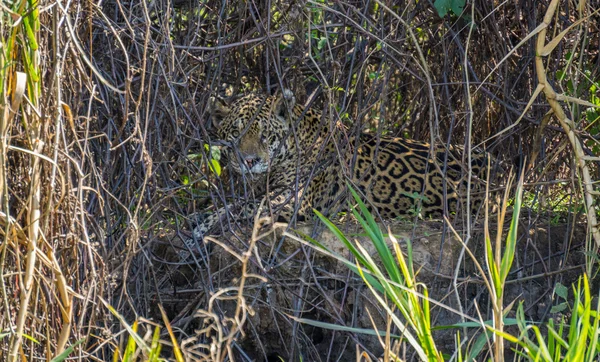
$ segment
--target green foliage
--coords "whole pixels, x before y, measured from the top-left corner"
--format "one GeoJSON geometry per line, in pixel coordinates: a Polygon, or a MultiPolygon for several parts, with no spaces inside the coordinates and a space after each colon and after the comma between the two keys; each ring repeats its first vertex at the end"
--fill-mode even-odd
{"type": "MultiPolygon", "coordinates": [[[[134,321],[133,325],[128,324],[123,316],[119,313],[110,305],[103,300],[102,301],[103,303],[116,318],[120,321],[122,326],[124,326],[129,335],[125,349],[122,356],[120,354],[119,348],[116,349],[113,356],[113,361],[132,362],[138,361],[151,362],[165,361],[165,359],[159,357],[162,347],[160,340],[160,328],[157,326],[155,327],[150,345],[149,346],[138,333],[138,321],[134,321]]],[[[183,361],[181,357],[175,352],[175,360],[179,361],[183,361]]]]}
{"type": "Polygon", "coordinates": [[[557,313],[565,311],[568,307],[568,291],[567,287],[566,287],[560,283],[557,283],[554,288],[554,292],[556,296],[562,300],[564,301],[554,306],[553,306],[551,310],[551,313],[557,313]]]}
{"type": "Polygon", "coordinates": [[[572,104],[572,109],[574,116],[574,120],[577,124],[584,116],[586,120],[586,129],[592,137],[584,140],[586,146],[590,148],[595,155],[600,154],[600,144],[597,137],[600,133],[600,98],[598,95],[600,88],[600,80],[594,77],[597,72],[592,70],[595,66],[595,64],[584,65],[584,69],[577,69],[574,71],[569,71],[574,59],[572,52],[567,52],[564,61],[566,65],[564,68],[556,71],[556,79],[560,82],[565,94],[569,96],[584,99],[595,107],[588,107],[582,112],[577,104],[572,104]]]}
{"type": "MultiPolygon", "coordinates": [[[[504,246],[504,251],[500,253],[501,244],[492,245],[491,239],[486,231],[485,243],[486,251],[486,260],[490,275],[491,282],[490,286],[494,289],[489,291],[496,296],[498,302],[502,302],[502,297],[504,293],[504,286],[512,265],[516,249],[516,245],[518,238],[517,232],[522,200],[523,181],[521,180],[517,188],[517,193],[513,210],[512,219],[507,237],[504,246]],[[497,257],[501,255],[500,259],[497,257]]],[[[501,212],[504,213],[506,209],[506,205],[501,212]]],[[[500,309],[503,306],[499,305],[500,309]]]]}
{"type": "MultiPolygon", "coordinates": [[[[220,149],[216,146],[210,146],[206,143],[204,146],[205,153],[188,154],[187,157],[189,160],[194,161],[201,165],[205,162],[205,154],[208,158],[208,167],[211,173],[217,176],[221,176],[222,168],[220,163],[221,157],[221,153],[220,149]]],[[[180,178],[183,185],[190,185],[191,180],[189,176],[185,174],[181,174],[180,178]]],[[[205,187],[209,186],[208,180],[202,180],[201,184],[205,187]]],[[[195,192],[198,190],[193,190],[191,191],[195,192]]]]}
{"type": "Polygon", "coordinates": [[[403,195],[413,199],[413,205],[412,209],[408,210],[409,214],[410,214],[414,217],[415,216],[419,216],[417,217],[422,218],[422,213],[421,215],[422,207],[422,203],[428,201],[429,199],[424,195],[418,192],[409,193],[405,192],[401,192],[402,194],[403,195]]]}
{"type": "Polygon", "coordinates": [[[204,145],[205,151],[207,151],[209,155],[209,165],[210,169],[215,175],[220,176],[221,174],[221,167],[220,162],[221,156],[220,149],[216,146],[210,146],[207,144],[204,145]]]}
{"type": "MultiPolygon", "coordinates": [[[[592,297],[587,275],[583,274],[579,280],[577,286],[573,288],[574,301],[572,305],[570,324],[563,318],[557,323],[551,318],[547,324],[547,335],[542,334],[540,328],[525,321],[523,306],[521,302],[517,310],[517,317],[520,334],[518,344],[522,349],[517,352],[526,360],[539,361],[596,361],[600,359],[600,346],[598,342],[600,335],[600,304],[596,298],[596,308],[592,304],[592,297]]],[[[562,294],[561,298],[567,296],[562,294]]]]}
{"type": "MultiPolygon", "coordinates": [[[[401,251],[397,240],[391,233],[383,234],[374,219],[356,192],[350,188],[357,206],[350,209],[375,247],[383,269],[379,267],[370,253],[357,240],[354,244],[329,220],[315,209],[315,214],[346,247],[357,260],[353,263],[333,253],[317,241],[304,235],[316,247],[336,257],[361,276],[381,306],[385,309],[405,340],[415,349],[420,360],[441,361],[451,358],[440,353],[432,336],[432,330],[452,328],[483,328],[481,334],[464,351],[460,349],[460,335],[457,331],[458,361],[477,361],[479,356],[489,353],[489,349],[495,349],[499,340],[511,343],[520,360],[529,361],[592,361],[600,359],[600,310],[597,302],[594,310],[587,276],[583,275],[573,293],[575,297],[573,304],[568,302],[568,289],[561,284],[557,284],[554,291],[558,299],[563,301],[553,308],[552,313],[559,313],[571,308],[571,320],[569,324],[563,319],[557,324],[551,319],[546,325],[547,333],[543,335],[537,324],[526,320],[522,303],[516,309],[516,318],[506,318],[509,309],[502,304],[506,283],[516,250],[518,220],[522,199],[522,178],[518,184],[509,231],[504,242],[494,244],[486,231],[486,264],[488,272],[486,284],[493,299],[493,320],[481,322],[474,320],[453,325],[431,328],[430,307],[427,287],[416,280],[412,258],[412,248],[410,240],[406,240],[406,257],[401,251]],[[503,330],[507,326],[518,326],[520,333],[517,337],[503,330]],[[404,318],[404,322],[398,318],[388,303],[392,303],[404,318]],[[386,235],[391,240],[393,253],[386,242],[386,235]]],[[[297,321],[319,327],[364,334],[384,335],[384,332],[375,330],[370,331],[303,319],[297,321]]],[[[508,204],[506,196],[500,220],[504,220],[508,204]]],[[[505,348],[503,342],[499,347],[505,348]]],[[[400,336],[389,336],[396,339],[400,336]]]]}
{"type": "Polygon", "coordinates": [[[465,4],[465,0],[437,0],[434,2],[434,6],[439,16],[442,17],[446,16],[450,12],[457,16],[461,15],[464,9],[465,4]]]}
{"type": "MultiPolygon", "coordinates": [[[[319,218],[346,246],[356,258],[356,262],[352,270],[358,273],[363,279],[381,306],[387,310],[392,321],[401,332],[403,336],[415,350],[421,360],[438,361],[444,361],[443,356],[437,348],[431,332],[431,323],[430,310],[427,287],[416,281],[413,265],[411,243],[407,239],[407,252],[405,257],[396,238],[389,232],[389,236],[393,246],[393,253],[388,246],[384,235],[373,217],[356,192],[350,187],[351,192],[358,207],[351,207],[352,212],[372,242],[383,265],[383,270],[376,263],[369,252],[358,242],[354,246],[335,225],[315,209],[316,214],[319,218]],[[399,319],[388,305],[387,299],[400,311],[406,322],[399,319]],[[379,294],[385,294],[385,298],[379,294]]],[[[327,250],[324,246],[317,242],[310,240],[319,248],[327,250]]]]}
{"type": "Polygon", "coordinates": [[[60,362],[65,361],[74,350],[76,346],[77,346],[85,341],[85,338],[83,338],[79,340],[74,344],[65,349],[62,353],[52,359],[51,362],[60,362]]]}

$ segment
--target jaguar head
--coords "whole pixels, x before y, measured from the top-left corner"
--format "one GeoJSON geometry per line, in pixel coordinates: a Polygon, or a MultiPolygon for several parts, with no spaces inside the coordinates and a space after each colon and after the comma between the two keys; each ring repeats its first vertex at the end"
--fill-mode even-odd
{"type": "Polygon", "coordinates": [[[251,94],[228,103],[221,99],[211,98],[210,108],[212,115],[213,123],[218,129],[217,133],[220,139],[227,142],[230,146],[227,151],[231,166],[236,173],[243,174],[260,175],[268,172],[270,165],[285,160],[286,148],[280,146],[284,145],[284,140],[290,128],[290,119],[288,111],[294,108],[295,98],[290,90],[284,90],[283,94],[276,96],[266,96],[258,94],[251,94]]]}

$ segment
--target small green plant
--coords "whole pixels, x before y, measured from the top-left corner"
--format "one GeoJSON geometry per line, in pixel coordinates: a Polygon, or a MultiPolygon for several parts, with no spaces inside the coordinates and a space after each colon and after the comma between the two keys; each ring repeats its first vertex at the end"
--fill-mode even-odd
{"type": "MultiPolygon", "coordinates": [[[[564,68],[556,71],[556,78],[560,83],[563,88],[566,95],[579,98],[585,99],[585,108],[582,113],[580,105],[573,103],[572,110],[575,115],[574,119],[577,123],[584,119],[586,120],[585,129],[593,136],[600,134],[600,96],[597,94],[600,89],[600,80],[594,77],[595,73],[591,69],[596,65],[584,63],[582,69],[578,69],[573,65],[574,60],[572,52],[567,52],[564,60],[565,64],[564,68]]],[[[597,138],[591,137],[584,141],[587,147],[589,147],[594,155],[600,154],[600,144],[597,138]]]]}
{"type": "MultiPolygon", "coordinates": [[[[393,244],[393,252],[389,249],[384,235],[373,217],[356,192],[350,188],[358,207],[351,207],[351,211],[371,240],[383,265],[383,269],[379,267],[369,252],[357,241],[355,246],[336,226],[318,211],[314,211],[319,218],[344,244],[352,253],[356,259],[355,264],[345,260],[346,265],[361,276],[381,306],[385,308],[395,326],[402,332],[402,336],[414,349],[421,360],[438,361],[444,361],[443,357],[436,345],[432,335],[429,300],[427,287],[423,284],[416,281],[413,267],[411,243],[407,241],[407,257],[402,252],[398,241],[389,231],[388,235],[393,244]],[[405,321],[403,321],[394,313],[394,309],[399,310],[405,321]],[[388,299],[393,305],[388,305],[388,299]]],[[[386,339],[388,357],[397,359],[397,356],[391,356],[389,332],[386,339]]],[[[323,250],[328,250],[317,241],[309,238],[312,243],[323,250]]]]}
{"type": "MultiPolygon", "coordinates": [[[[210,146],[205,143],[203,153],[188,154],[187,157],[190,161],[195,162],[199,168],[202,168],[208,158],[207,166],[210,173],[218,177],[222,174],[221,159],[221,150],[216,146],[210,146]]],[[[189,191],[197,195],[204,195],[206,189],[212,185],[206,177],[202,177],[199,181],[197,178],[190,177],[190,175],[186,173],[180,174],[180,179],[183,185],[188,186],[193,186],[189,191]]],[[[187,197],[187,193],[182,191],[181,194],[182,197],[187,197]]]]}
{"type": "MultiPolygon", "coordinates": [[[[123,351],[117,346],[114,352],[112,360],[116,362],[118,361],[125,362],[133,362],[137,361],[152,362],[167,361],[160,357],[162,346],[160,339],[160,326],[155,326],[149,346],[144,338],[138,334],[138,328],[139,324],[137,320],[131,325],[127,323],[124,317],[110,305],[105,301],[101,299],[102,302],[116,318],[120,321],[122,326],[126,329],[129,336],[123,351]]],[[[173,344],[173,350],[174,360],[178,362],[183,362],[184,360],[172,330],[164,312],[161,307],[162,315],[173,344]]]]}
{"type": "Polygon", "coordinates": [[[420,193],[416,192],[411,193],[413,194],[402,192],[403,195],[410,197],[413,201],[413,207],[407,211],[413,216],[417,216],[422,219],[423,217],[421,213],[422,211],[422,203],[428,201],[429,199],[425,196],[420,193]]]}
{"type": "MultiPolygon", "coordinates": [[[[204,148],[208,157],[208,166],[211,172],[220,177],[222,169],[220,163],[221,157],[221,153],[220,149],[216,146],[210,146],[205,143],[204,148]]],[[[191,160],[203,160],[203,154],[190,154],[186,157],[191,160]]]]}
{"type": "MultiPolygon", "coordinates": [[[[502,239],[502,228],[496,233],[495,243],[489,235],[487,214],[485,222],[485,255],[486,271],[477,261],[476,256],[471,255],[490,293],[492,320],[480,321],[464,316],[469,321],[449,326],[431,327],[430,302],[427,286],[417,281],[413,265],[411,241],[406,240],[406,253],[401,252],[399,243],[392,233],[383,234],[372,216],[356,192],[350,188],[357,206],[350,209],[377,251],[375,255],[357,241],[352,242],[330,221],[315,209],[315,214],[355,257],[355,263],[333,253],[317,241],[305,235],[302,236],[318,249],[338,259],[362,278],[378,302],[387,312],[391,320],[401,333],[400,337],[387,332],[354,328],[298,318],[300,322],[322,328],[375,335],[385,338],[385,361],[398,359],[392,352],[390,339],[403,339],[412,346],[421,360],[440,361],[449,359],[438,350],[431,331],[439,329],[478,328],[482,331],[465,350],[461,349],[460,335],[457,330],[457,354],[453,357],[460,361],[476,361],[480,356],[487,355],[494,361],[503,361],[505,349],[509,347],[517,353],[519,361],[593,361],[600,358],[600,310],[598,304],[593,308],[587,275],[582,276],[578,285],[574,290],[575,302],[571,305],[567,300],[567,288],[557,283],[555,294],[562,302],[556,305],[552,312],[559,313],[571,308],[571,320],[569,324],[563,319],[558,323],[551,319],[546,325],[547,333],[543,334],[537,323],[525,320],[522,302],[516,309],[516,318],[506,318],[514,303],[504,304],[507,280],[515,256],[519,215],[522,203],[522,176],[517,186],[516,198],[511,203],[513,211],[508,234],[502,239]],[[505,331],[505,327],[517,325],[521,334],[514,336],[505,331]],[[391,242],[391,250],[386,241],[387,236],[391,242]],[[400,311],[403,321],[395,312],[400,311]],[[376,255],[381,262],[375,261],[376,255]]],[[[498,225],[504,224],[509,202],[508,186],[498,217],[498,225]]]]}
{"type": "MultiPolygon", "coordinates": [[[[597,361],[600,357],[600,346],[598,342],[600,338],[600,304],[596,297],[596,308],[592,304],[592,297],[587,275],[583,274],[580,278],[577,286],[573,288],[574,301],[570,310],[571,318],[568,324],[565,316],[560,316],[558,323],[551,319],[546,324],[547,332],[543,334],[539,327],[526,322],[522,302],[517,308],[517,319],[520,332],[519,340],[515,342],[522,348],[517,352],[524,360],[539,361],[597,361]]],[[[557,305],[563,310],[571,304],[567,302],[567,287],[555,288],[556,295],[565,301],[557,305]]]]}

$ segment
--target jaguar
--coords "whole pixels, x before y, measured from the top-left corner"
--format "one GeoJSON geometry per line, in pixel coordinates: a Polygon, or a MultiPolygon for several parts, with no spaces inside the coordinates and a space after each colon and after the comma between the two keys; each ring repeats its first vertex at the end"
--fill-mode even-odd
{"type": "MultiPolygon", "coordinates": [[[[284,221],[309,219],[314,215],[313,208],[327,216],[340,211],[348,204],[348,184],[358,191],[372,211],[381,219],[391,219],[405,215],[449,215],[455,213],[463,203],[469,174],[463,163],[463,148],[445,145],[432,146],[428,143],[404,138],[388,138],[366,133],[356,135],[348,134],[348,130],[324,116],[321,111],[298,104],[292,91],[285,90],[276,96],[253,93],[229,102],[219,98],[211,98],[209,109],[218,138],[227,146],[225,154],[232,170],[241,178],[259,180],[268,209],[284,221]]],[[[204,219],[194,230],[194,238],[200,239],[217,225],[227,212],[234,210],[255,210],[249,201],[221,208],[204,219]]],[[[481,182],[487,166],[487,152],[472,153],[471,167],[472,185],[481,182]]],[[[472,200],[481,200],[482,196],[472,196],[472,200]]]]}

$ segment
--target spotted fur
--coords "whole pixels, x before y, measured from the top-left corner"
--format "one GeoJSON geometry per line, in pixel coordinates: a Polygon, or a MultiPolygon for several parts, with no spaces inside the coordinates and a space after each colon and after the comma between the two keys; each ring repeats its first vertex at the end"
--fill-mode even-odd
{"type": "MultiPolygon", "coordinates": [[[[417,212],[426,215],[454,214],[466,186],[466,169],[462,166],[462,148],[437,146],[433,151],[428,143],[398,138],[380,138],[364,133],[357,137],[347,137],[318,111],[296,104],[292,92],[284,91],[283,95],[271,96],[252,94],[228,104],[220,100],[215,100],[212,107],[213,121],[218,128],[219,138],[230,145],[227,151],[230,166],[238,174],[254,177],[266,177],[268,192],[265,196],[272,210],[277,210],[279,217],[288,221],[295,215],[299,221],[313,216],[313,208],[327,215],[347,204],[347,183],[351,184],[361,193],[371,208],[378,211],[378,215],[388,219],[417,212]]],[[[201,223],[195,230],[195,237],[200,238],[214,227],[225,214],[225,209],[220,209],[201,223]]],[[[472,158],[472,175],[482,175],[487,163],[486,153],[477,153],[472,158]]]]}

